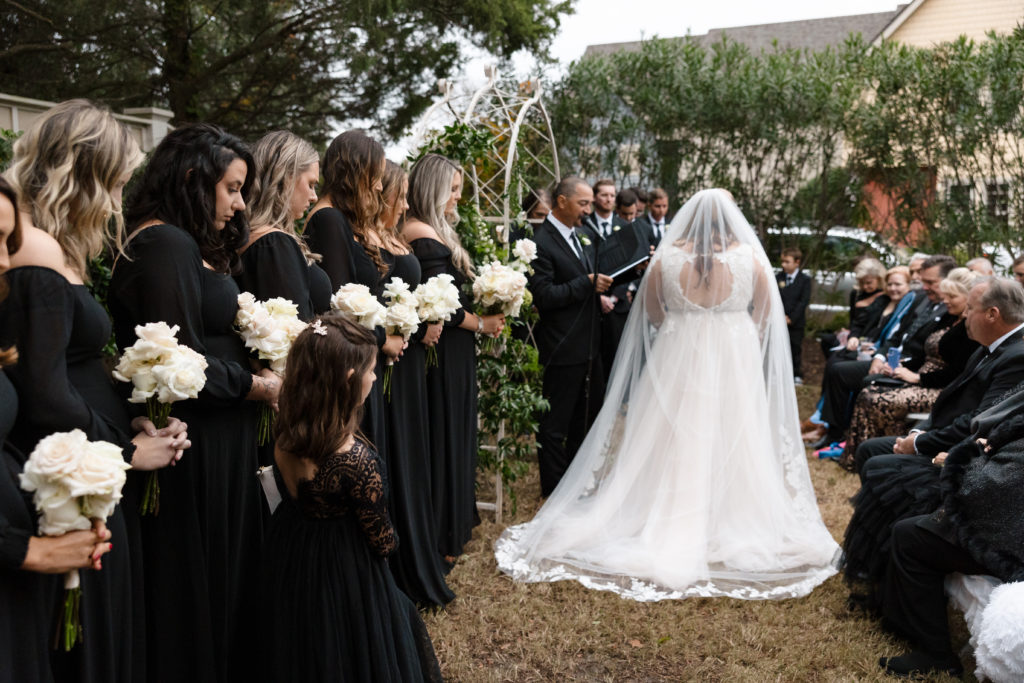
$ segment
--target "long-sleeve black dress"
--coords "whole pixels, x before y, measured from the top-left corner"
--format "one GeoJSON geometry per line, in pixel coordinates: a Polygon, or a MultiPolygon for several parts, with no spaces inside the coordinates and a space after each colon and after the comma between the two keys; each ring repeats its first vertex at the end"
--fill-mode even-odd
{"type": "MultiPolygon", "coordinates": [[[[332,293],[345,284],[356,283],[366,285],[379,300],[382,296],[386,273],[381,272],[372,258],[354,236],[348,220],[341,211],[332,207],[327,207],[319,209],[309,218],[304,234],[312,251],[322,255],[321,266],[331,281],[332,293]]],[[[365,403],[361,430],[379,453],[387,455],[388,450],[384,401],[382,385],[386,361],[382,352],[378,352],[376,372],[377,378],[365,403]]],[[[383,327],[377,327],[375,331],[379,348],[387,341],[383,327]]],[[[381,257],[389,271],[392,264],[388,263],[390,253],[382,251],[381,257]]]]}
{"type": "Polygon", "coordinates": [[[430,434],[432,473],[431,484],[438,534],[438,550],[442,556],[459,556],[472,535],[472,529],[478,522],[475,499],[475,483],[477,464],[477,394],[475,340],[474,333],[459,327],[467,311],[472,311],[472,301],[463,288],[468,278],[453,264],[451,251],[439,241],[427,237],[411,241],[411,246],[421,265],[423,282],[443,272],[453,276],[455,286],[459,288],[462,306],[446,324],[437,347],[438,365],[427,372],[428,404],[430,408],[430,434]]]}
{"type": "Polygon", "coordinates": [[[308,264],[296,239],[281,231],[273,230],[254,241],[241,255],[243,269],[235,278],[241,291],[248,291],[261,301],[280,296],[290,300],[298,306],[300,319],[308,322],[314,317],[329,310],[332,292],[330,280],[325,271],[316,264],[308,264]]]}
{"type": "MultiPolygon", "coordinates": [[[[327,274],[316,264],[308,264],[299,245],[294,238],[279,230],[274,230],[256,239],[241,255],[242,271],[234,277],[240,290],[252,293],[257,300],[263,301],[277,297],[288,299],[297,306],[300,319],[307,322],[330,308],[331,284],[327,274]]],[[[259,465],[266,466],[273,465],[274,441],[272,437],[259,447],[259,465]]]]}
{"type": "Polygon", "coordinates": [[[109,300],[118,346],[124,348],[135,342],[134,326],[157,321],[179,326],[177,340],[207,358],[206,383],[198,398],[175,404],[171,413],[187,422],[192,446],[177,465],[160,471],[160,514],[143,518],[147,600],[149,681],[229,681],[250,679],[257,668],[255,618],[260,592],[256,579],[264,509],[255,473],[257,469],[257,403],[244,400],[253,385],[246,350],[232,327],[237,311],[238,288],[231,276],[205,268],[197,242],[181,228],[165,224],[142,229],[126,246],[127,258],[118,259],[111,277],[109,300]]]}
{"type": "Polygon", "coordinates": [[[26,557],[30,537],[36,534],[36,515],[29,496],[21,489],[18,477],[24,465],[24,459],[18,451],[4,443],[15,422],[18,411],[18,398],[13,386],[4,372],[0,372],[0,447],[0,508],[0,627],[0,683],[50,683],[53,679],[49,658],[53,634],[52,619],[58,587],[58,577],[19,569],[26,557]]]}
{"type": "MultiPolygon", "coordinates": [[[[390,488],[389,511],[399,538],[398,548],[388,559],[396,584],[411,599],[421,606],[443,606],[455,598],[444,580],[444,568],[437,548],[431,480],[430,430],[426,380],[426,348],[420,341],[425,330],[425,324],[413,335],[399,362],[393,366],[390,397],[386,402],[389,445],[387,468],[390,488]]],[[[390,277],[398,277],[414,289],[421,280],[420,263],[413,253],[394,255],[395,265],[390,277]]]]}
{"type": "Polygon", "coordinates": [[[350,452],[327,455],[312,480],[300,481],[295,499],[279,481],[283,499],[270,521],[263,554],[262,568],[265,608],[264,624],[271,634],[262,680],[274,683],[281,681],[441,681],[439,669],[427,631],[414,605],[396,586],[385,561],[397,542],[387,512],[387,484],[381,460],[373,450],[357,438],[350,452]]]}
{"type": "MultiPolygon", "coordinates": [[[[1,346],[17,345],[19,361],[6,369],[19,394],[21,409],[10,439],[23,454],[29,454],[41,438],[53,433],[81,429],[91,441],[102,440],[123,447],[127,462],[133,454],[129,413],[104,365],[103,349],[110,337],[111,325],[107,314],[84,285],[74,285],[56,271],[45,267],[25,266],[8,270],[9,296],[0,306],[1,346]]],[[[80,571],[82,592],[81,615],[84,639],[68,653],[60,651],[53,653],[55,678],[83,681],[134,681],[145,675],[145,662],[143,585],[138,513],[133,496],[128,493],[107,522],[114,550],[103,558],[102,571],[80,571]]]]}

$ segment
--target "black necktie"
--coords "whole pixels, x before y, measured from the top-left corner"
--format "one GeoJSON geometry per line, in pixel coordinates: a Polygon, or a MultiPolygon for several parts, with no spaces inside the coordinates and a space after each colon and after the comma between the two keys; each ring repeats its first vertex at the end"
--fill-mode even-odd
{"type": "Polygon", "coordinates": [[[576,233],[575,229],[572,229],[570,234],[571,234],[573,248],[577,256],[581,262],[586,268],[587,262],[584,256],[582,246],[580,242],[576,233]]]}
{"type": "Polygon", "coordinates": [[[602,236],[606,238],[609,236],[609,222],[604,219],[601,223],[601,228],[602,236]]]}

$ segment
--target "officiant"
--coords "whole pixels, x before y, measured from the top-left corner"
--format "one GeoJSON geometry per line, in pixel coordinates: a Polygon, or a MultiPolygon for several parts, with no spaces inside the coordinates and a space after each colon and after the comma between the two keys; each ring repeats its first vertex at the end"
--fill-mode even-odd
{"type": "Polygon", "coordinates": [[[598,272],[596,234],[582,226],[582,221],[593,199],[593,191],[580,177],[570,176],[561,180],[552,193],[552,210],[534,234],[538,252],[528,284],[540,317],[534,331],[541,363],[544,367],[543,394],[551,408],[541,416],[538,438],[538,455],[542,497],[550,495],[567,469],[601,406],[604,392],[604,379],[600,354],[600,298],[611,286],[612,278],[598,272]]]}

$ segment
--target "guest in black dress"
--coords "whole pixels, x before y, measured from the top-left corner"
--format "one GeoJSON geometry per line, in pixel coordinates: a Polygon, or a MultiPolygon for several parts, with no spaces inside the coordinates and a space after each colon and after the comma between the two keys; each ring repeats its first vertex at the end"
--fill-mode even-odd
{"type": "Polygon", "coordinates": [[[320,173],[319,157],[310,143],[286,131],[277,131],[264,136],[254,147],[253,154],[256,170],[248,204],[249,240],[241,252],[242,270],[235,277],[241,290],[251,292],[259,301],[280,297],[291,300],[299,308],[299,317],[308,323],[314,316],[329,311],[332,292],[331,280],[318,264],[321,257],[311,252],[304,239],[295,232],[294,224],[317,199],[316,188],[320,173]]]}
{"type": "MultiPolygon", "coordinates": [[[[80,428],[90,440],[102,440],[121,446],[126,460],[136,470],[155,470],[174,463],[188,443],[183,423],[176,420],[159,434],[147,419],[133,421],[106,368],[103,350],[111,336],[111,324],[105,311],[89,292],[87,264],[103,250],[108,221],[113,213],[120,229],[120,192],[143,156],[127,130],[108,112],[80,99],[60,104],[42,115],[18,142],[9,175],[25,210],[21,215],[23,243],[6,274],[11,292],[0,308],[0,344],[19,347],[19,362],[6,370],[17,390],[22,408],[10,440],[27,455],[43,436],[80,428]]],[[[103,572],[83,572],[81,616],[84,640],[68,653],[59,650],[53,656],[55,677],[83,681],[134,681],[145,675],[143,575],[138,510],[131,487],[107,523],[117,550],[108,558],[103,572]]]]}
{"type": "Polygon", "coordinates": [[[442,680],[430,640],[414,604],[396,587],[385,560],[398,543],[387,512],[389,493],[382,460],[357,434],[361,407],[375,380],[376,340],[371,332],[336,314],[327,314],[300,335],[293,344],[281,398],[281,412],[276,425],[278,484],[283,498],[271,520],[263,552],[261,602],[270,639],[263,653],[262,681],[405,681],[442,680]]]}
{"type": "Polygon", "coordinates": [[[417,162],[410,173],[408,217],[401,231],[421,264],[421,282],[443,272],[453,276],[455,286],[459,287],[462,306],[447,322],[437,346],[438,366],[427,373],[428,404],[430,411],[431,486],[437,527],[437,549],[450,562],[462,552],[478,519],[475,502],[475,484],[477,460],[477,394],[475,334],[499,335],[504,324],[503,315],[479,316],[472,312],[472,301],[465,287],[473,276],[472,262],[453,227],[458,219],[456,208],[462,189],[462,172],[453,161],[435,154],[427,154],[417,162]]]}
{"type": "Polygon", "coordinates": [[[259,664],[252,650],[258,646],[255,627],[260,591],[256,578],[264,508],[256,482],[258,401],[275,404],[281,380],[266,368],[252,375],[245,347],[233,328],[239,291],[231,275],[239,266],[238,250],[247,243],[248,231],[244,211],[253,165],[249,152],[237,138],[212,125],[197,124],[176,129],[158,145],[132,197],[126,219],[132,231],[123,256],[115,264],[110,285],[110,304],[118,345],[123,348],[135,342],[134,326],[159,321],[179,326],[178,341],[206,357],[206,384],[198,398],[174,404],[174,412],[189,422],[195,444],[176,467],[161,472],[159,513],[144,519],[147,613],[148,681],[228,681],[252,679],[259,664]]]}
{"type": "MultiPolygon", "coordinates": [[[[318,155],[310,143],[286,131],[275,131],[265,136],[256,144],[253,153],[256,169],[247,209],[250,228],[249,239],[241,254],[242,270],[234,276],[240,290],[250,292],[260,301],[278,297],[288,299],[297,306],[300,319],[308,322],[316,315],[329,310],[332,291],[329,277],[317,264],[320,256],[311,252],[304,239],[295,232],[294,224],[317,199],[315,188],[320,173],[318,155]]],[[[261,467],[273,463],[273,439],[259,445],[259,460],[261,467]]]]}
{"type": "MultiPolygon", "coordinates": [[[[854,271],[857,287],[850,292],[848,340],[863,338],[866,332],[875,326],[890,301],[885,292],[886,269],[881,262],[873,258],[864,258],[857,265],[854,271]]],[[[826,359],[832,354],[832,350],[838,343],[838,336],[829,332],[820,336],[821,347],[826,359]]]]}
{"type": "MultiPolygon", "coordinates": [[[[408,597],[421,606],[443,606],[455,598],[445,582],[441,555],[437,554],[433,503],[431,496],[430,430],[426,380],[426,347],[437,343],[443,327],[442,323],[424,324],[412,335],[401,361],[392,368],[390,398],[385,401],[389,446],[386,463],[390,489],[389,512],[400,541],[397,549],[388,559],[396,584],[408,597]]],[[[405,172],[395,163],[388,161],[383,182],[384,205],[378,227],[385,249],[393,255],[395,265],[387,280],[399,278],[413,289],[420,283],[421,271],[419,261],[396,231],[397,224],[407,209],[408,182],[405,172]]]]}
{"type": "MultiPolygon", "coordinates": [[[[328,273],[333,291],[348,283],[364,284],[376,297],[381,298],[387,274],[393,265],[391,255],[383,250],[375,225],[382,204],[381,193],[385,159],[382,145],[361,132],[352,130],[339,135],[332,141],[323,158],[323,196],[313,207],[305,229],[305,234],[311,249],[322,256],[321,267],[328,273]]],[[[378,380],[366,402],[362,432],[381,454],[387,454],[387,434],[382,386],[383,370],[388,359],[394,360],[400,357],[405,341],[400,335],[387,335],[381,326],[375,330],[379,349],[377,370],[378,380]]]]}
{"type": "MultiPolygon", "coordinates": [[[[101,556],[109,550],[109,532],[100,521],[93,530],[77,531],[53,537],[36,537],[37,514],[29,495],[21,489],[19,477],[26,457],[6,441],[18,414],[18,398],[14,388],[4,372],[0,372],[0,606],[0,683],[45,683],[53,680],[50,661],[53,627],[52,619],[60,586],[57,577],[41,574],[61,574],[74,569],[99,569],[101,556]]],[[[8,270],[11,255],[18,251],[21,241],[16,195],[8,183],[0,175],[0,272],[8,270]]],[[[0,348],[0,369],[17,362],[17,352],[14,347],[0,348]]],[[[0,305],[7,294],[6,280],[0,275],[0,305]]]]}

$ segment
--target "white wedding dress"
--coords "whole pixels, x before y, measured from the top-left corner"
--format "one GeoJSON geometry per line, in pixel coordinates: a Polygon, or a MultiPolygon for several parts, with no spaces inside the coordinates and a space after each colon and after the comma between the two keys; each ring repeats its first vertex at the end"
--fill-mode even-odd
{"type": "Polygon", "coordinates": [[[716,190],[699,193],[679,212],[642,282],[615,363],[604,406],[565,477],[532,521],[506,530],[496,544],[497,565],[519,582],[571,580],[641,601],[703,596],[767,599],[803,596],[835,572],[839,548],[821,521],[799,432],[785,323],[776,286],[761,247],[727,192],[716,190]]]}

